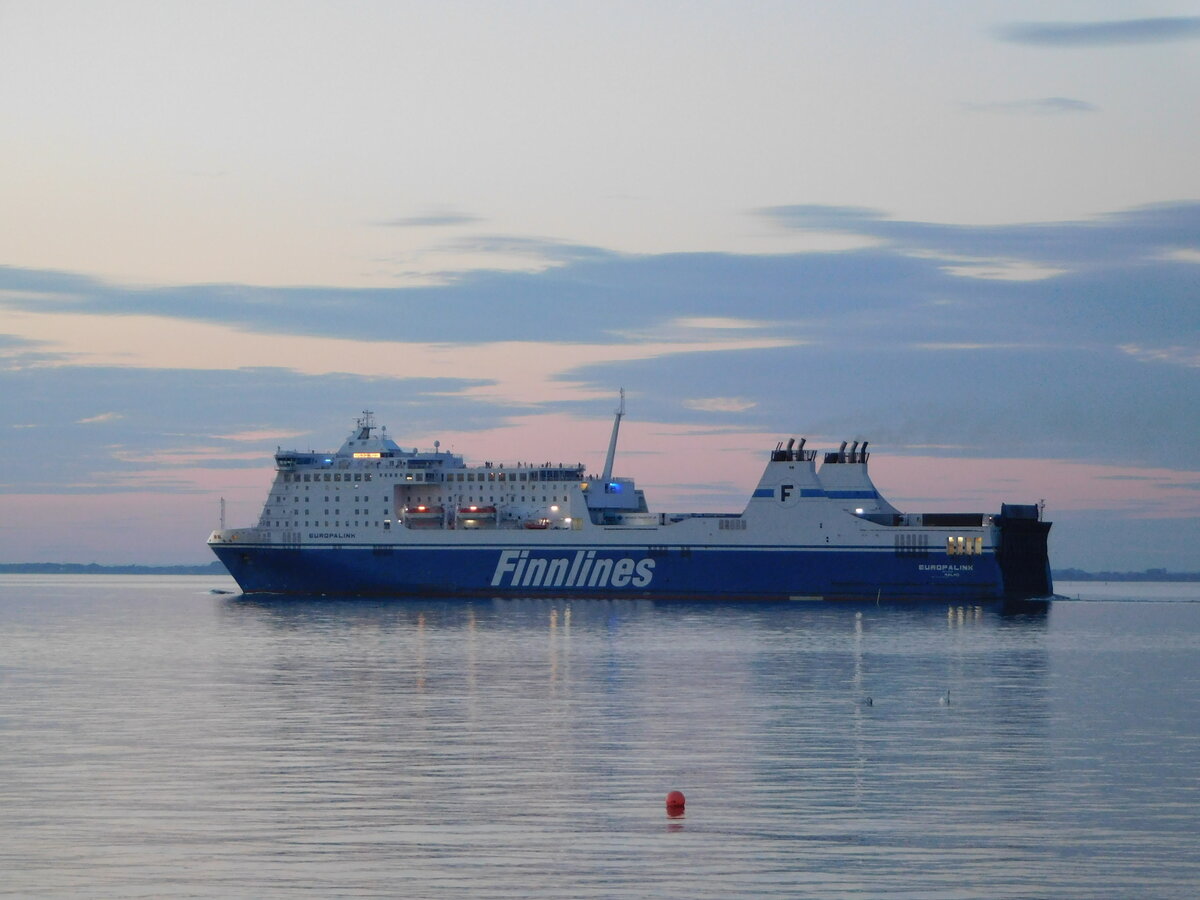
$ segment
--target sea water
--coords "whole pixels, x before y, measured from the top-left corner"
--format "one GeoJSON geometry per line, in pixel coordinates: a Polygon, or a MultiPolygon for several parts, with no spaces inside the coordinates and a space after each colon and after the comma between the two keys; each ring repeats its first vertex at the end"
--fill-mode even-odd
{"type": "Polygon", "coordinates": [[[1200,887],[1200,584],[1059,584],[1069,599],[1019,614],[984,605],[658,603],[615,600],[352,601],[246,600],[221,577],[0,576],[0,895],[16,897],[615,897],[1194,898],[1200,887]],[[686,794],[685,815],[667,817],[664,796],[674,789],[686,794]]]}

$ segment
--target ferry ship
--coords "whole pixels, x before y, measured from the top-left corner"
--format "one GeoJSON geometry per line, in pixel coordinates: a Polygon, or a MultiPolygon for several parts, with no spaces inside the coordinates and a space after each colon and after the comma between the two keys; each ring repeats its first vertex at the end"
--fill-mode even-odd
{"type": "Polygon", "coordinates": [[[1047,546],[1050,523],[1042,520],[1040,505],[1002,503],[999,513],[902,513],[881,496],[868,475],[868,442],[845,442],[821,453],[792,437],[767,450],[764,472],[741,513],[668,513],[652,511],[634,480],[612,474],[624,403],[622,395],[601,475],[587,475],[583,464],[528,462],[470,464],[435,441],[433,450],[400,447],[366,410],[340,448],[332,453],[277,451],[273,484],[257,525],[213,531],[207,542],[246,594],[264,593],[353,596],[571,596],[823,600],[943,600],[967,602],[1050,597],[1052,589],[1047,546]]]}

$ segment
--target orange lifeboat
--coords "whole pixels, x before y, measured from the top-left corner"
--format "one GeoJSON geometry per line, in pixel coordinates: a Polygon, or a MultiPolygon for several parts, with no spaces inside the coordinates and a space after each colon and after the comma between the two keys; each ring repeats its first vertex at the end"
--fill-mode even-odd
{"type": "Polygon", "coordinates": [[[404,508],[404,520],[406,525],[411,528],[439,528],[443,526],[444,512],[444,506],[422,505],[412,505],[404,508]]]}
{"type": "Polygon", "coordinates": [[[441,506],[416,505],[405,507],[404,512],[406,517],[412,516],[421,517],[441,517],[445,509],[441,506]]]}
{"type": "Polygon", "coordinates": [[[482,518],[495,517],[497,511],[495,506],[481,506],[471,505],[459,507],[458,514],[461,517],[474,518],[482,518]]]}

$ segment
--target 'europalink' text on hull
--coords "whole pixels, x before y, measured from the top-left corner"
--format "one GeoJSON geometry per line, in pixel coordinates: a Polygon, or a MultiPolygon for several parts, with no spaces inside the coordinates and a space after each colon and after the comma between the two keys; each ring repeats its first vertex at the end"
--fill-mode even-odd
{"type": "Polygon", "coordinates": [[[819,470],[816,452],[793,440],[775,447],[743,512],[733,514],[653,513],[632,480],[611,475],[622,410],[618,410],[602,475],[586,476],[583,464],[534,463],[466,465],[462,457],[443,451],[404,450],[375,427],[368,412],[336,454],[281,451],[276,455],[277,476],[257,525],[213,532],[208,543],[246,593],[369,595],[720,597],[831,599],[940,599],[965,601],[1049,596],[1052,591],[1047,550],[1048,527],[1037,506],[1004,504],[998,516],[978,513],[902,513],[880,496],[868,476],[866,443],[823,453],[819,470]]]}

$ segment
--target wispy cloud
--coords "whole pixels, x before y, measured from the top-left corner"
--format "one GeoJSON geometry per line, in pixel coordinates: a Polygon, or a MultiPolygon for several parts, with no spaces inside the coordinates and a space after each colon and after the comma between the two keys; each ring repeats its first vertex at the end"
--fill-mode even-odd
{"type": "Polygon", "coordinates": [[[1011,343],[989,342],[927,342],[914,344],[913,348],[918,350],[941,351],[972,351],[995,350],[1030,349],[1038,345],[1011,343]]]}
{"type": "Polygon", "coordinates": [[[445,227],[464,226],[478,223],[484,220],[476,216],[452,212],[442,212],[408,217],[402,217],[381,221],[375,224],[383,227],[404,228],[445,227]]]}
{"type": "Polygon", "coordinates": [[[1062,47],[1085,47],[1153,43],[1200,38],[1200,17],[1159,17],[1151,18],[1082,22],[1032,22],[1014,23],[996,28],[998,38],[1009,42],[1032,45],[1062,47]]]}
{"type": "Polygon", "coordinates": [[[220,439],[241,442],[253,442],[277,440],[285,440],[301,436],[307,432],[303,431],[261,429],[257,430],[250,430],[232,433],[212,435],[220,439]]]}
{"type": "Polygon", "coordinates": [[[221,325],[151,316],[125,316],[119,329],[110,329],[106,316],[11,313],[10,325],[56,346],[75,365],[197,370],[244,367],[246,363],[317,375],[340,373],[393,378],[442,377],[448,386],[464,379],[476,379],[476,383],[458,390],[500,402],[527,403],[592,396],[591,391],[566,379],[567,373],[589,363],[641,360],[680,354],[759,349],[792,346],[795,342],[785,337],[718,337],[687,341],[650,341],[638,343],[571,343],[565,340],[544,342],[514,340],[473,343],[374,341],[277,335],[265,344],[260,335],[221,325]]]}
{"type": "Polygon", "coordinates": [[[611,258],[616,255],[611,251],[574,242],[550,238],[506,235],[483,235],[466,236],[447,242],[444,246],[446,250],[523,258],[535,262],[537,268],[579,260],[611,258]]]}
{"type": "Polygon", "coordinates": [[[1136,359],[1145,362],[1152,362],[1165,363],[1192,368],[1200,367],[1200,348],[1177,345],[1161,347],[1149,347],[1131,343],[1121,345],[1120,350],[1136,359]]]}
{"type": "Polygon", "coordinates": [[[707,329],[751,329],[763,327],[771,323],[760,321],[727,317],[682,317],[675,320],[675,324],[684,328],[707,329]]]}
{"type": "Polygon", "coordinates": [[[781,227],[805,230],[842,230],[875,238],[907,252],[1010,266],[1014,261],[1048,263],[1073,270],[1089,264],[1109,265],[1159,256],[1169,250],[1193,245],[1200,230],[1200,202],[1181,202],[1150,205],[1080,221],[1026,223],[999,225],[964,225],[889,219],[882,211],[852,207],[830,207],[815,205],[790,205],[762,208],[758,213],[781,227]]]}
{"type": "Polygon", "coordinates": [[[697,411],[716,412],[726,412],[737,413],[744,412],[757,406],[757,402],[747,398],[737,397],[709,397],[683,400],[683,407],[697,411]]]}
{"type": "Polygon", "coordinates": [[[974,102],[964,104],[965,109],[972,112],[1015,115],[1035,115],[1042,116],[1098,112],[1098,107],[1086,101],[1064,97],[1047,97],[1045,98],[1016,100],[1011,101],[974,102]]]}
{"type": "Polygon", "coordinates": [[[1172,248],[1164,251],[1161,256],[1161,259],[1179,262],[1200,264],[1200,249],[1194,248],[1172,248]]]}
{"type": "Polygon", "coordinates": [[[232,454],[227,447],[200,447],[186,450],[162,450],[158,451],[132,450],[117,448],[112,451],[113,458],[122,462],[140,466],[185,467],[216,463],[224,466],[240,461],[262,464],[263,454],[257,451],[246,451],[232,454]]]}
{"type": "Polygon", "coordinates": [[[77,420],[75,424],[95,424],[118,420],[125,417],[121,414],[112,412],[108,412],[77,420]]]}

